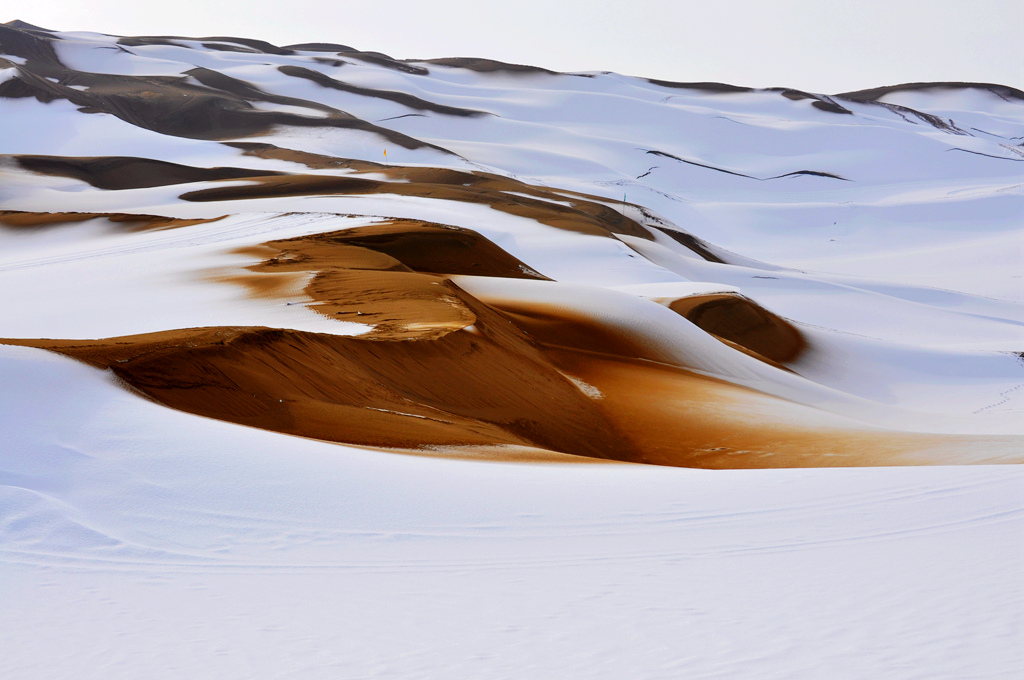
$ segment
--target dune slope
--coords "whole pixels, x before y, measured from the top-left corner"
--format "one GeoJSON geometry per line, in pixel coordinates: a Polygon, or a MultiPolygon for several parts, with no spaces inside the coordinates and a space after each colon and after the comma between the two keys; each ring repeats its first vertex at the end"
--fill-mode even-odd
{"type": "Polygon", "coordinates": [[[1016,461],[1020,457],[1024,335],[1019,265],[1024,94],[988,84],[917,84],[835,95],[629,79],[612,74],[564,74],[479,60],[403,61],[330,43],[284,47],[242,38],[121,37],[60,33],[14,23],[0,26],[0,99],[11,134],[0,169],[0,236],[12,245],[0,267],[3,284],[25,293],[7,300],[0,337],[86,359],[160,402],[194,413],[331,441],[389,447],[520,445],[601,458],[711,467],[1016,461]],[[713,428],[704,411],[663,411],[681,398],[681,405],[716,400],[713,428]],[[300,417],[287,404],[296,393],[311,396],[300,417]],[[317,376],[332,376],[335,391],[315,392],[317,376]],[[622,416],[635,403],[653,420],[622,416]],[[80,132],[71,138],[46,134],[62,127],[80,132]]]}
{"type": "Polygon", "coordinates": [[[0,657],[1,678],[538,678],[1018,678],[1022,666],[1024,517],[1024,92],[988,83],[914,83],[839,94],[633,78],[605,72],[567,73],[470,57],[406,60],[350,46],[342,25],[322,42],[283,46],[248,37],[119,36],[50,30],[15,21],[0,25],[0,657]]]}

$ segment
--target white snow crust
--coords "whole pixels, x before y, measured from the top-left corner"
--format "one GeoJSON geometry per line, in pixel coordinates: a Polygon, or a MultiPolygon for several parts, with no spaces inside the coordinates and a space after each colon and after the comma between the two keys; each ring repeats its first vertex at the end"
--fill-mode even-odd
{"type": "MultiPolygon", "coordinates": [[[[1020,678],[1024,656],[1024,468],[1011,465],[716,471],[626,465],[485,463],[356,448],[293,437],[172,411],[115,384],[108,374],[41,350],[0,345],[0,677],[7,678],[752,678],[1020,678]]],[[[209,49],[197,41],[122,47],[112,36],[65,32],[55,50],[64,66],[91,73],[174,77],[201,66],[247,82],[267,93],[317,102],[441,148],[406,149],[365,130],[286,126],[241,141],[355,159],[412,166],[486,171],[557,191],[587,193],[649,227],[654,239],[589,237],[476,204],[384,193],[195,203],[180,194],[232,183],[220,181],[104,192],[76,179],[38,175],[0,159],[0,210],[131,213],[220,220],[182,229],[130,232],[100,218],[51,229],[0,229],[0,338],[96,338],[211,325],[263,326],[350,335],[368,327],[328,319],[307,308],[301,276],[290,299],[251,299],[240,286],[218,281],[258,262],[233,251],[265,242],[405,217],[473,229],[554,282],[457,277],[458,284],[479,297],[542,303],[581,313],[636,334],[659,359],[822,410],[827,421],[923,432],[1024,435],[1024,105],[975,88],[896,91],[874,104],[830,97],[851,113],[833,113],[775,91],[714,92],[610,74],[485,73],[424,63],[429,75],[405,72],[342,52],[342,67],[315,60],[334,53],[270,54],[209,49]],[[786,373],[730,349],[663,305],[671,299],[715,292],[737,292],[793,322],[812,347],[786,373]],[[460,118],[324,86],[277,70],[291,64],[355,85],[485,113],[460,118]],[[703,258],[656,228],[684,230],[707,243],[723,262],[703,258]]],[[[0,98],[0,154],[143,157],[187,165],[317,173],[294,162],[259,159],[216,141],[167,136],[59,99],[0,98]]],[[[259,101],[253,107],[322,118],[324,111],[259,101]]],[[[570,376],[593,399],[601,392],[570,376]]]]}

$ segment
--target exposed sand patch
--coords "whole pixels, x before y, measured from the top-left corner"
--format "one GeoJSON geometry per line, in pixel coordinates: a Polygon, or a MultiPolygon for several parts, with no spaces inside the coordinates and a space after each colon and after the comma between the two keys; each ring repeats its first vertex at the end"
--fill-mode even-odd
{"type": "Polygon", "coordinates": [[[422,60],[410,60],[419,63],[426,63],[435,65],[466,69],[482,73],[492,73],[497,72],[516,75],[546,75],[550,76],[569,75],[587,75],[585,74],[565,74],[534,66],[507,63],[484,58],[469,58],[452,57],[448,58],[437,58],[422,60]]]}
{"type": "Polygon", "coordinates": [[[409,448],[509,444],[600,458],[612,458],[627,448],[625,440],[606,423],[600,411],[531,344],[526,336],[503,318],[481,306],[476,308],[476,332],[454,332],[429,340],[376,340],[263,328],[189,329],[93,341],[23,340],[10,343],[46,348],[108,369],[135,389],[159,402],[180,410],[251,426],[320,439],[379,447],[409,448]]]}
{"type": "Polygon", "coordinates": [[[960,82],[916,82],[841,93],[834,96],[855,101],[875,101],[891,93],[925,90],[943,90],[952,91],[968,89],[986,90],[1004,99],[1014,99],[1024,101],[1024,92],[1018,89],[1004,85],[988,83],[960,82]]]}
{"type": "Polygon", "coordinates": [[[734,293],[719,293],[719,294],[691,296],[672,301],[668,307],[707,332],[731,345],[741,347],[753,356],[776,365],[794,361],[807,346],[806,340],[795,326],[745,297],[734,293]]]}
{"type": "Polygon", "coordinates": [[[754,88],[738,86],[716,82],[679,82],[647,78],[647,82],[663,87],[675,89],[685,89],[694,90],[702,92],[730,94],[752,92],[754,88]]]}
{"type": "Polygon", "coordinates": [[[387,222],[287,241],[272,242],[267,245],[292,251],[300,243],[303,252],[319,264],[326,263],[328,256],[333,263],[340,256],[345,265],[352,268],[397,269],[395,262],[417,272],[456,275],[460,274],[509,278],[548,279],[476,232],[468,229],[414,220],[392,220],[387,222]]]}
{"type": "Polygon", "coordinates": [[[195,414],[306,437],[373,447],[418,450],[426,455],[534,462],[572,460],[561,454],[661,465],[710,468],[812,467],[1021,462],[1020,438],[912,434],[852,426],[848,421],[754,391],[663,364],[574,349],[538,348],[527,334],[471,298],[465,301],[476,315],[474,331],[453,332],[430,339],[368,339],[265,328],[222,328],[188,329],[91,341],[59,340],[8,340],[4,343],[45,348],[109,370],[136,390],[162,404],[195,414]]]}
{"type": "Polygon", "coordinates": [[[550,348],[547,355],[561,368],[576,375],[602,392],[601,405],[608,420],[628,438],[640,457],[625,460],[663,465],[723,469],[790,467],[830,467],[1023,462],[1022,438],[1010,436],[976,436],[930,435],[856,427],[816,410],[675,367],[620,357],[550,348]]]}
{"type": "Polygon", "coordinates": [[[68,212],[44,213],[5,210],[0,212],[0,224],[10,227],[21,228],[36,228],[85,221],[102,217],[129,231],[156,230],[185,227],[219,221],[227,216],[201,219],[181,219],[155,215],[116,213],[72,213],[68,212]]]}
{"type": "MultiPolygon", "coordinates": [[[[255,327],[183,329],[101,340],[7,340],[2,342],[48,349],[103,368],[155,401],[187,412],[304,437],[432,455],[493,460],[566,461],[587,458],[705,468],[888,465],[1020,461],[1020,438],[934,436],[869,429],[835,416],[656,361],[636,339],[587,317],[527,304],[502,304],[501,312],[470,295],[445,277],[456,272],[538,279],[511,256],[475,232],[405,219],[348,230],[276,241],[235,251],[263,259],[233,280],[264,296],[295,295],[300,280],[313,309],[328,316],[372,324],[372,332],[354,337],[255,327]]],[[[712,294],[674,301],[672,309],[720,333],[723,341],[760,358],[789,356],[803,342],[797,330],[740,295],[712,294]]]]}
{"type": "Polygon", "coordinates": [[[245,288],[250,298],[257,299],[283,299],[295,302],[308,301],[308,297],[305,293],[305,289],[313,275],[303,272],[272,272],[239,274],[235,270],[227,268],[220,268],[215,270],[206,279],[210,281],[220,283],[227,283],[239,285],[245,288]]]}
{"type": "MultiPolygon", "coordinates": [[[[729,347],[783,370],[790,370],[781,362],[795,359],[807,344],[801,333],[788,322],[739,294],[696,295],[674,301],[668,306],[729,347]]],[[[573,314],[561,308],[521,301],[487,299],[488,303],[500,310],[545,346],[571,348],[623,357],[662,361],[660,354],[651,351],[635,334],[599,322],[583,314],[573,314]]]]}
{"type": "Polygon", "coordinates": [[[488,114],[480,111],[443,105],[428,101],[418,97],[402,92],[369,88],[353,85],[330,77],[318,71],[293,65],[283,65],[278,67],[278,71],[288,76],[309,80],[323,87],[358,95],[382,99],[397,103],[411,109],[461,117],[476,117],[488,114]]]}
{"type": "Polygon", "coordinates": [[[181,199],[199,202],[245,200],[257,198],[326,195],[369,195],[381,193],[483,204],[500,211],[534,220],[552,227],[598,236],[621,234],[652,240],[650,232],[642,225],[600,201],[606,200],[563,191],[548,191],[508,178],[486,173],[470,173],[440,168],[388,166],[349,160],[337,165],[316,155],[277,149],[248,148],[247,152],[267,157],[311,164],[315,167],[352,169],[356,171],[343,176],[308,175],[298,174],[278,176],[253,177],[251,185],[211,187],[183,193],[181,199]],[[391,182],[357,176],[369,172],[386,175],[391,182]]]}
{"type": "Polygon", "coordinates": [[[356,169],[368,164],[369,162],[352,159],[348,159],[279,147],[272,144],[252,142],[221,142],[226,146],[242,150],[244,155],[269,160],[282,160],[301,164],[313,169],[356,169]]]}
{"type": "Polygon", "coordinates": [[[11,156],[23,169],[42,174],[67,177],[84,181],[99,189],[120,190],[161,186],[206,181],[280,175],[275,171],[226,167],[202,168],[138,157],[65,157],[33,155],[11,156]]]}
{"type": "Polygon", "coordinates": [[[386,338],[434,338],[473,325],[477,318],[464,301],[465,294],[441,275],[458,273],[519,278],[545,278],[474,231],[411,220],[394,221],[353,229],[269,242],[260,247],[243,249],[240,253],[265,257],[264,261],[248,268],[253,274],[221,278],[244,285],[258,296],[265,296],[276,288],[276,284],[262,284],[259,279],[299,273],[313,274],[303,292],[315,301],[310,308],[331,318],[355,321],[375,326],[363,339],[386,338]]]}

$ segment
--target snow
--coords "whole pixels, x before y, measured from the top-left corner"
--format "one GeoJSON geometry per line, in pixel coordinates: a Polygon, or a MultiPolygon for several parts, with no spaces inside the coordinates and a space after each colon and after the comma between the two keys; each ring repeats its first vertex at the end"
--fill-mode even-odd
{"type": "Polygon", "coordinates": [[[793,266],[812,271],[827,271],[881,281],[892,281],[912,287],[948,288],[973,295],[1020,303],[1024,302],[1024,258],[1024,243],[1019,234],[1011,231],[962,241],[898,248],[885,252],[871,252],[863,255],[849,254],[850,250],[832,257],[809,258],[789,261],[793,266]],[[987,270],[1001,275],[982,277],[977,275],[978,270],[987,270]]]}
{"type": "Polygon", "coordinates": [[[44,105],[30,99],[15,99],[2,101],[4,125],[0,132],[3,153],[76,156],[116,156],[141,157],[203,167],[222,165],[294,170],[292,163],[257,162],[219,143],[167,136],[132,125],[106,113],[79,114],[76,106],[65,100],[56,100],[44,105]]]}
{"type": "Polygon", "coordinates": [[[2,466],[4,517],[0,564],[6,606],[0,612],[8,644],[0,663],[4,677],[78,677],[124,677],[143,667],[154,677],[176,677],[183,671],[210,677],[521,677],[526,674],[608,677],[770,677],[1013,678],[1020,666],[1024,478],[1019,466],[715,472],[625,465],[521,465],[445,460],[380,453],[298,439],[173,412],[117,388],[99,371],[33,349],[0,347],[1,382],[21,389],[2,392],[8,447],[2,466]]]}
{"type": "MultiPolygon", "coordinates": [[[[469,461],[343,446],[253,429],[167,409],[122,387],[109,374],[40,350],[0,345],[0,676],[5,678],[264,677],[525,678],[1018,678],[1024,660],[1024,467],[1000,466],[707,471],[620,464],[521,464],[469,461]]],[[[565,75],[486,73],[429,64],[429,76],[405,73],[353,58],[337,69],[312,60],[317,54],[276,55],[208,50],[198,41],[119,48],[114,37],[68,32],[55,48],[66,67],[94,73],[165,76],[208,67],[277,95],[308,99],[451,151],[406,149],[357,129],[279,127],[242,141],[355,159],[404,165],[484,170],[557,191],[587,193],[648,226],[683,230],[706,241],[727,263],[709,262],[654,228],[652,240],[571,232],[477,204],[393,194],[295,197],[197,203],[180,200],[182,193],[246,180],[103,192],[75,179],[37,175],[0,160],[0,210],[114,212],[225,219],[180,229],[132,232],[102,219],[42,229],[0,229],[0,338],[96,338],[198,326],[266,326],[338,334],[365,333],[367,326],[328,319],[308,309],[300,274],[288,299],[255,299],[224,280],[258,261],[235,250],[269,241],[405,218],[471,228],[554,282],[457,277],[458,285],[483,298],[551,305],[633,333],[657,359],[785,397],[828,424],[855,422],[926,432],[1008,435],[1024,435],[1024,163],[1024,105],[977,89],[897,91],[881,100],[953,121],[965,134],[954,134],[902,109],[836,99],[853,114],[830,113],[772,91],[725,93],[670,88],[615,74],[565,75]],[[736,292],[793,322],[811,347],[786,373],[732,350],[663,306],[674,298],[736,292]],[[299,65],[361,87],[396,91],[489,115],[463,118],[412,109],[391,101],[328,89],[276,69],[299,65]]],[[[202,167],[228,166],[317,173],[295,163],[254,158],[218,142],[169,137],[69,103],[0,98],[0,154],[136,156],[202,167]]],[[[321,117],[317,108],[255,102],[254,107],[321,117]]],[[[601,403],[599,389],[568,374],[582,392],[601,403]]]]}
{"type": "Polygon", "coordinates": [[[72,69],[89,73],[120,75],[155,76],[179,76],[189,68],[178,61],[140,57],[135,52],[135,48],[126,48],[119,45],[110,36],[105,40],[97,40],[95,35],[85,34],[81,40],[70,38],[54,42],[55,52],[62,63],[72,69]]]}
{"type": "MultiPolygon", "coordinates": [[[[0,257],[0,280],[5,288],[21,292],[0,299],[0,337],[102,338],[180,328],[211,326],[268,326],[342,335],[357,335],[370,330],[366,325],[329,319],[304,306],[312,300],[302,292],[310,276],[295,276],[290,299],[252,299],[240,284],[213,283],[220,279],[247,274],[245,267],[260,263],[259,257],[232,255],[231,250],[277,238],[286,238],[337,228],[342,220],[332,215],[268,215],[232,217],[191,227],[122,234],[107,226],[101,237],[82,242],[81,237],[57,240],[55,235],[46,237],[46,246],[4,248],[0,257]]],[[[25,235],[0,233],[0,244],[32,240],[25,235]]],[[[88,233],[89,224],[69,226],[61,231],[88,233]]],[[[345,226],[361,226],[373,220],[344,220],[345,226]]],[[[90,221],[110,225],[106,219],[90,221]]]]}

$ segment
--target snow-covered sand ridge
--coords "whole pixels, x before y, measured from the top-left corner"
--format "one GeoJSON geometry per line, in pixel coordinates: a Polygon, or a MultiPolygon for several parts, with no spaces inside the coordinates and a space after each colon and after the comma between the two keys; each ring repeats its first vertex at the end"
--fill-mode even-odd
{"type": "Polygon", "coordinates": [[[565,74],[477,59],[406,61],[329,43],[281,47],[242,38],[125,37],[49,31],[17,22],[0,25],[0,568],[9,652],[0,655],[4,677],[175,677],[195,663],[212,677],[524,677],[1013,677],[1020,667],[1022,483],[1024,440],[1024,92],[993,84],[931,83],[831,95],[706,83],[669,83],[602,73],[565,74]],[[717,471],[574,462],[643,462],[687,468],[791,468],[717,471]]]}

